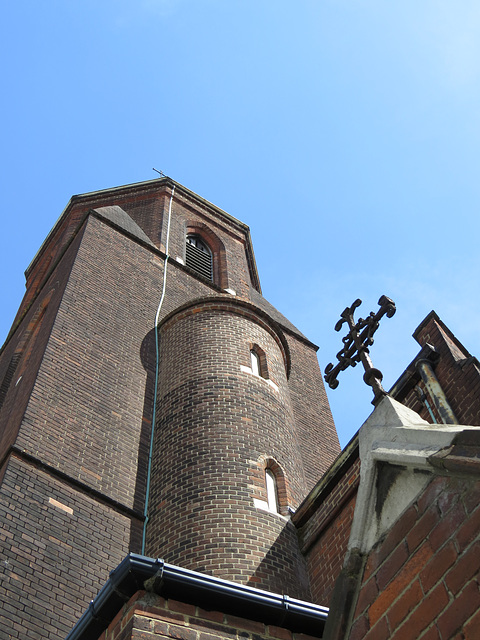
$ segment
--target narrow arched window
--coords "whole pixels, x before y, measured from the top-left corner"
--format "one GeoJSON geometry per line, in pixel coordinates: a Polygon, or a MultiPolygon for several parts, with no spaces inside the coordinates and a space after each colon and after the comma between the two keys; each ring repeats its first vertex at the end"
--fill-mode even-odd
{"type": "Polygon", "coordinates": [[[260,376],[260,360],[259,356],[257,352],[253,350],[250,351],[251,363],[251,367],[253,375],[260,376]]]}
{"type": "Polygon", "coordinates": [[[210,249],[200,236],[195,234],[189,234],[186,238],[186,265],[192,269],[198,274],[206,278],[211,281],[213,281],[213,264],[212,253],[210,249]]]}
{"type": "Polygon", "coordinates": [[[250,358],[251,370],[253,375],[261,377],[265,379],[269,379],[267,360],[265,351],[257,344],[250,343],[250,358]]]}
{"type": "Polygon", "coordinates": [[[271,469],[267,468],[265,471],[265,480],[267,493],[267,497],[268,509],[273,512],[278,513],[279,511],[278,499],[277,490],[277,484],[275,476],[271,469]]]}

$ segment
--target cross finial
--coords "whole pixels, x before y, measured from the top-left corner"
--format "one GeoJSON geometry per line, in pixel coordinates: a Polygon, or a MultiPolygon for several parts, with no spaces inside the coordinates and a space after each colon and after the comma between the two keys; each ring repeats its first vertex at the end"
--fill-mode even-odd
{"type": "Polygon", "coordinates": [[[381,372],[374,367],[369,355],[369,347],[374,343],[373,336],[378,327],[380,319],[385,315],[390,318],[395,314],[396,310],[395,304],[389,297],[382,295],[378,302],[380,308],[377,313],[371,312],[366,319],[360,318],[356,324],[353,317],[355,309],[361,305],[362,301],[358,299],[341,313],[341,319],[335,324],[335,330],[339,332],[344,323],[348,323],[349,331],[342,341],[345,347],[336,355],[338,362],[335,366],[330,362],[325,369],[325,379],[331,389],[335,389],[339,383],[337,379],[338,374],[350,366],[355,367],[358,362],[362,362],[365,370],[363,378],[367,385],[372,387],[374,394],[372,404],[376,405],[387,393],[383,388],[381,383],[383,376],[381,372]]]}

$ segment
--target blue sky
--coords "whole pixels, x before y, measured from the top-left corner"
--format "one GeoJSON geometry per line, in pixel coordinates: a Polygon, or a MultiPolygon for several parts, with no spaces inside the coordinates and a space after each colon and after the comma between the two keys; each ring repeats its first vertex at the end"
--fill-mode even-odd
{"type": "MultiPolygon", "coordinates": [[[[371,353],[374,364],[384,372],[386,388],[392,385],[418,350],[411,333],[430,310],[434,309],[473,355],[480,355],[478,282],[480,273],[479,242],[480,56],[480,5],[475,1],[298,0],[294,3],[281,0],[50,0],[44,3],[27,1],[5,5],[1,30],[4,98],[0,106],[3,124],[1,265],[3,274],[0,343],[4,340],[24,292],[23,272],[72,195],[154,178],[153,166],[250,225],[264,295],[320,347],[319,360],[323,369],[341,347],[341,337],[333,328],[341,311],[358,297],[364,300],[359,315],[375,310],[381,294],[394,298],[398,311],[392,319],[384,319],[371,353]]],[[[342,373],[339,387],[328,394],[343,446],[371,412],[371,395],[358,368],[342,373]]]]}

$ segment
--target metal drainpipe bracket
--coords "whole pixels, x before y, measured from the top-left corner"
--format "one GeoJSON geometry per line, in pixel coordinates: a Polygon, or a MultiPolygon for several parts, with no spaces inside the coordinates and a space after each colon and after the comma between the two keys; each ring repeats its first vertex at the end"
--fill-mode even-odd
{"type": "Polygon", "coordinates": [[[88,610],[91,618],[96,621],[103,621],[103,619],[97,612],[96,613],[94,600],[91,600],[89,604],[88,610]]]}
{"type": "Polygon", "coordinates": [[[160,593],[161,588],[163,584],[163,580],[164,572],[165,561],[161,558],[157,558],[154,563],[154,567],[158,566],[158,569],[155,574],[144,582],[144,586],[146,590],[152,592],[156,593],[160,593]]]}
{"type": "Polygon", "coordinates": [[[289,612],[289,600],[290,600],[289,596],[284,594],[282,598],[283,610],[283,611],[277,624],[278,626],[282,626],[282,625],[287,617],[289,612]]]}

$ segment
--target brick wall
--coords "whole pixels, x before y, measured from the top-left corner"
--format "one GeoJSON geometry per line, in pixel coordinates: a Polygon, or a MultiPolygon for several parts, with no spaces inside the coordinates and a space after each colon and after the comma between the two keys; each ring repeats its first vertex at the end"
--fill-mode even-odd
{"type": "MultiPolygon", "coordinates": [[[[120,203],[157,244],[162,245],[159,234],[165,234],[165,186],[149,194],[137,186],[120,193],[98,193],[72,200],[65,218],[30,268],[27,294],[22,306],[22,313],[35,314],[43,296],[48,293],[48,282],[63,282],[54,303],[49,305],[49,325],[42,327],[41,343],[31,344],[33,357],[28,359],[31,384],[28,389],[25,380],[16,392],[16,403],[10,405],[24,422],[18,445],[63,470],[100,491],[105,491],[115,500],[126,501],[140,510],[144,479],[137,478],[133,496],[130,479],[136,472],[134,461],[138,455],[144,459],[150,427],[153,386],[153,337],[150,333],[160,295],[163,272],[163,258],[91,215],[79,234],[74,237],[74,232],[90,208],[120,203]],[[118,467],[130,488],[112,485],[108,470],[112,458],[107,451],[112,448],[126,458],[129,469],[118,467]],[[36,374],[33,364],[40,361],[46,347],[45,355],[28,408],[17,399],[21,389],[26,403],[36,374]],[[62,449],[54,453],[47,443],[53,437],[62,449]],[[51,268],[50,280],[40,288],[42,278],[51,268]],[[47,428],[41,434],[34,426],[44,423],[47,428]],[[55,318],[55,324],[47,347],[48,332],[55,318]],[[66,426],[69,434],[68,440],[62,435],[66,426]],[[45,393],[50,395],[47,409],[45,393]]],[[[304,457],[310,462],[304,466],[311,486],[339,449],[314,350],[311,345],[289,333],[293,370],[289,383],[293,409],[304,457]]],[[[171,255],[184,253],[185,227],[189,219],[204,224],[210,212],[210,224],[224,244],[230,277],[239,277],[238,292],[248,298],[251,293],[244,226],[225,215],[218,220],[211,216],[212,205],[197,203],[178,190],[172,213],[171,255]]],[[[176,262],[170,262],[163,316],[189,299],[221,293],[216,287],[194,277],[176,262]]],[[[21,339],[19,327],[0,358],[0,367],[8,368],[15,340],[21,339]]],[[[8,417],[9,433],[15,433],[10,411],[2,414],[8,417]]]]}
{"type": "Polygon", "coordinates": [[[329,606],[334,586],[344,563],[354,512],[359,481],[360,461],[358,455],[358,448],[354,448],[353,452],[347,450],[344,460],[339,460],[338,469],[334,466],[330,473],[332,477],[327,476],[320,482],[295,515],[293,521],[299,529],[301,549],[306,558],[312,597],[312,601],[323,606],[329,606]]]}
{"type": "Polygon", "coordinates": [[[57,265],[41,292],[33,302],[14,333],[5,344],[0,353],[0,386],[2,393],[0,412],[0,460],[6,453],[10,445],[15,442],[36,378],[64,291],[72,264],[74,260],[82,237],[82,232],[67,251],[61,264],[57,265]]]}
{"type": "Polygon", "coordinates": [[[477,639],[480,622],[480,536],[480,479],[462,477],[452,478],[440,476],[433,479],[419,498],[403,514],[384,538],[370,551],[364,572],[349,639],[399,640],[405,638],[414,638],[424,640],[477,639]]]}
{"type": "MultiPolygon", "coordinates": [[[[38,294],[50,272],[75,236],[91,210],[101,207],[120,206],[148,237],[156,248],[165,252],[169,204],[173,182],[166,179],[143,183],[72,197],[59,222],[27,270],[27,291],[14,323],[14,327],[38,294]]],[[[170,256],[185,258],[185,235],[188,224],[203,225],[223,243],[228,271],[222,284],[234,289],[238,294],[247,299],[250,285],[258,288],[253,256],[247,226],[181,186],[177,185],[173,203],[170,234],[170,256]]]]}
{"type": "Polygon", "coordinates": [[[152,241],[155,246],[160,246],[160,240],[164,216],[166,197],[168,187],[164,184],[148,189],[137,184],[125,189],[98,192],[81,196],[73,196],[62,215],[60,220],[32,262],[27,271],[27,292],[17,315],[17,320],[28,307],[40,290],[51,269],[58,261],[83,224],[89,212],[97,207],[103,207],[116,205],[126,208],[132,217],[152,241]]]}
{"type": "Polygon", "coordinates": [[[311,344],[301,340],[290,333],[286,332],[292,363],[289,379],[289,384],[292,406],[295,415],[298,435],[303,451],[304,459],[305,478],[309,489],[313,487],[335,460],[340,451],[340,447],[317,359],[316,350],[311,344]]]}
{"type": "Polygon", "coordinates": [[[309,573],[312,596],[312,601],[325,606],[329,606],[334,586],[342,568],[347,548],[355,506],[356,496],[354,495],[343,504],[342,508],[335,511],[335,514],[322,531],[317,541],[307,555],[307,564],[309,573]]]}
{"type": "Polygon", "coordinates": [[[177,640],[308,640],[312,637],[305,634],[295,633],[281,626],[269,625],[248,619],[248,613],[242,618],[214,610],[208,611],[190,604],[164,598],[143,592],[138,592],[123,608],[98,640],[145,640],[161,638],[177,640]]]}
{"type": "MultiPolygon", "coordinates": [[[[416,330],[414,336],[422,347],[428,344],[434,347],[436,354],[434,366],[435,374],[459,423],[467,425],[480,425],[480,366],[477,359],[471,356],[465,348],[440,319],[435,312],[431,312],[416,330]]],[[[413,388],[415,384],[424,392],[437,422],[441,424],[442,420],[436,409],[433,401],[415,369],[413,362],[410,367],[411,371],[411,379],[398,395],[394,395],[397,399],[416,412],[425,420],[429,422],[434,421],[424,403],[420,402],[413,388]]]]}
{"type": "Polygon", "coordinates": [[[169,252],[173,258],[179,257],[185,260],[185,237],[188,232],[200,234],[212,250],[214,259],[214,282],[222,289],[230,288],[234,290],[237,296],[248,300],[252,282],[246,255],[246,233],[233,225],[229,225],[223,218],[217,218],[210,215],[205,211],[193,206],[181,193],[176,193],[172,210],[169,252]]]}
{"type": "Polygon", "coordinates": [[[460,424],[471,425],[480,425],[480,403],[478,399],[480,395],[480,367],[478,361],[471,357],[469,353],[435,314],[430,314],[430,319],[415,333],[415,337],[422,346],[428,342],[432,342],[441,356],[435,369],[436,375],[455,414],[460,424]]]}
{"type": "Polygon", "coordinates": [[[17,446],[62,472],[130,508],[142,511],[145,476],[144,466],[137,472],[137,461],[147,456],[152,408],[147,400],[152,398],[152,358],[142,359],[141,345],[150,328],[156,305],[149,293],[157,287],[161,276],[161,265],[151,263],[148,251],[92,217],[88,221],[48,342],[17,440],[17,446]]]}
{"type": "Polygon", "coordinates": [[[4,640],[15,638],[23,640],[34,638],[62,640],[106,580],[111,569],[116,566],[129,550],[130,518],[89,497],[87,493],[76,490],[60,479],[12,455],[5,463],[0,498],[0,554],[2,570],[0,584],[0,638],[4,640]]]}

